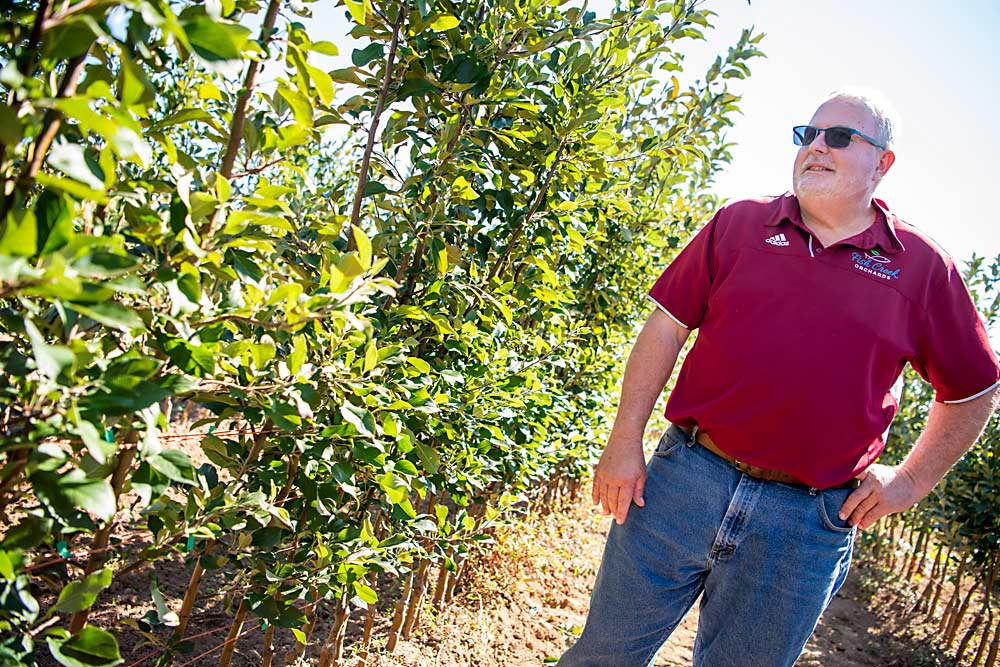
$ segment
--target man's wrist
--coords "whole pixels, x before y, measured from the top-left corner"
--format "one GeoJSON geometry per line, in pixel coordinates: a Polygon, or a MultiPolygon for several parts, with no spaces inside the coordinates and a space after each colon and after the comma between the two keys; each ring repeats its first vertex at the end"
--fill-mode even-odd
{"type": "Polygon", "coordinates": [[[908,482],[914,496],[912,502],[915,504],[928,495],[940,479],[940,477],[932,479],[926,479],[926,475],[922,475],[908,467],[905,462],[897,466],[897,474],[903,476],[908,482]]]}

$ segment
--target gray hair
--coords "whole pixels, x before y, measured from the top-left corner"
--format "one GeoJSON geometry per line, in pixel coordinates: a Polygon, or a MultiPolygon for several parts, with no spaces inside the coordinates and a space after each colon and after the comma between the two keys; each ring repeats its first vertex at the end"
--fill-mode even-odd
{"type": "Polygon", "coordinates": [[[900,130],[898,116],[892,106],[882,93],[874,90],[850,87],[836,90],[830,93],[826,98],[823,103],[836,99],[846,99],[860,104],[873,116],[877,124],[877,137],[887,150],[892,150],[900,130]]]}

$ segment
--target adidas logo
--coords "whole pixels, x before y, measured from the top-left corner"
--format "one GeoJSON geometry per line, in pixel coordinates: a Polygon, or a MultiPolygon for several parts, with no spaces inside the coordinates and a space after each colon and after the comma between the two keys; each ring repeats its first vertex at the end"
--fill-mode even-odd
{"type": "Polygon", "coordinates": [[[779,233],[764,240],[767,243],[776,246],[789,246],[790,244],[786,237],[783,233],[779,233]]]}

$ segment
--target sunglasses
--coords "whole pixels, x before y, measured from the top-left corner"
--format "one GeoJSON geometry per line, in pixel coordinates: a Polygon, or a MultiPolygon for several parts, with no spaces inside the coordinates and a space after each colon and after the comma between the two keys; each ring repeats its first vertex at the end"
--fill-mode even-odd
{"type": "Polygon", "coordinates": [[[851,128],[839,126],[824,128],[805,125],[793,127],[793,143],[798,146],[809,146],[820,132],[825,132],[825,140],[828,147],[838,149],[847,147],[851,142],[853,135],[857,135],[879,149],[883,149],[886,147],[873,138],[861,132],[851,128]]]}

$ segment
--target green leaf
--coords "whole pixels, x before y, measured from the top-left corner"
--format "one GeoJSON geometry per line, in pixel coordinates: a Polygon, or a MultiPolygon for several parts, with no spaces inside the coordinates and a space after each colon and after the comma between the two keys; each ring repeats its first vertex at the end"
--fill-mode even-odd
{"type": "Polygon", "coordinates": [[[81,200],[85,200],[100,204],[107,204],[107,196],[103,190],[96,190],[74,180],[53,175],[53,174],[42,172],[36,176],[36,182],[42,186],[55,189],[75,197],[81,200]]]}
{"type": "Polygon", "coordinates": [[[372,437],[374,429],[374,420],[369,411],[363,408],[359,408],[346,401],[340,408],[340,412],[345,421],[349,423],[357,430],[359,434],[372,437]]]}
{"type": "Polygon", "coordinates": [[[306,48],[309,50],[328,56],[335,56],[339,55],[339,51],[337,47],[333,42],[320,40],[320,41],[310,43],[306,48]]]}
{"type": "Polygon", "coordinates": [[[23,137],[23,127],[15,109],[4,103],[0,103],[0,143],[7,146],[13,146],[20,142],[23,137]]]}
{"type": "Polygon", "coordinates": [[[156,610],[158,622],[167,627],[176,627],[179,623],[179,618],[177,613],[172,611],[167,607],[162,594],[159,589],[157,579],[153,577],[150,583],[150,591],[156,610]]]}
{"type": "Polygon", "coordinates": [[[144,323],[134,311],[117,303],[109,301],[108,302],[85,305],[77,303],[66,304],[72,309],[102,324],[126,333],[145,329],[144,323]]]}
{"type": "Polygon", "coordinates": [[[366,271],[361,263],[357,251],[352,251],[341,256],[337,261],[336,265],[330,267],[330,272],[331,278],[329,282],[329,288],[332,293],[340,293],[346,291],[355,279],[366,271]]]}
{"type": "Polygon", "coordinates": [[[366,13],[367,15],[369,1],[367,0],[360,1],[352,0],[344,0],[352,17],[358,24],[365,25],[366,23],[366,13]]]}
{"type": "Polygon", "coordinates": [[[86,576],[83,580],[71,582],[64,587],[53,610],[57,612],[73,613],[87,609],[92,606],[100,592],[111,584],[113,574],[111,568],[105,568],[86,576]]]}
{"type": "Polygon", "coordinates": [[[179,450],[171,449],[165,449],[158,454],[147,459],[152,467],[172,481],[183,484],[196,485],[196,472],[187,454],[179,450]]]}
{"type": "Polygon", "coordinates": [[[53,523],[52,519],[38,517],[33,515],[26,515],[18,524],[7,530],[3,537],[2,544],[4,549],[12,549],[25,550],[35,548],[40,544],[51,534],[53,523]]]}
{"type": "MultiPolygon", "coordinates": [[[[139,135],[139,126],[130,127],[135,124],[131,116],[119,112],[112,107],[105,107],[99,112],[92,107],[93,102],[85,97],[78,96],[57,100],[56,107],[66,115],[77,120],[84,131],[97,133],[107,140],[121,157],[128,159],[135,158],[139,164],[144,165],[151,159],[151,149],[147,142],[139,135]]],[[[96,168],[90,164],[89,169],[92,171],[96,168]]]]}
{"type": "Polygon", "coordinates": [[[352,227],[352,232],[358,252],[359,261],[366,271],[372,267],[372,246],[371,242],[360,226],[356,225],[352,227]]]}
{"type": "Polygon", "coordinates": [[[22,257],[31,257],[36,254],[38,245],[38,231],[35,213],[24,209],[12,211],[8,214],[3,235],[0,239],[0,255],[10,255],[22,257]]]}
{"type": "Polygon", "coordinates": [[[397,99],[401,101],[406,99],[411,96],[418,95],[423,95],[429,92],[436,90],[436,86],[430,81],[422,77],[420,78],[412,78],[405,80],[404,84],[399,89],[397,93],[397,99]]]}
{"type": "Polygon", "coordinates": [[[242,50],[250,34],[250,30],[242,26],[230,23],[217,22],[207,17],[198,17],[184,24],[184,30],[193,50],[198,55],[206,61],[213,62],[238,59],[242,57],[242,50]]]}
{"type": "Polygon", "coordinates": [[[76,507],[90,512],[103,521],[111,521],[116,511],[116,500],[111,486],[105,479],[88,479],[82,469],[73,469],[64,474],[47,471],[34,472],[30,477],[31,483],[36,496],[51,507],[55,513],[63,517],[68,517],[76,507]]]}
{"type": "Polygon", "coordinates": [[[115,451],[115,445],[106,441],[101,435],[93,424],[88,421],[79,418],[78,411],[75,407],[70,412],[70,417],[76,426],[76,431],[83,441],[92,458],[100,465],[105,464],[115,451]]]}
{"type": "Polygon", "coordinates": [[[436,473],[440,467],[440,457],[436,451],[430,447],[421,443],[416,443],[415,448],[425,470],[431,473],[436,473]]]}
{"type": "Polygon", "coordinates": [[[384,57],[384,48],[381,43],[375,42],[363,49],[357,49],[352,52],[352,61],[355,66],[359,67],[363,67],[373,60],[384,57]]]}
{"type": "Polygon", "coordinates": [[[73,367],[77,358],[70,349],[63,346],[47,344],[39,331],[30,319],[24,319],[24,326],[31,343],[33,354],[38,370],[51,380],[55,382],[64,371],[73,367]]]}
{"type": "Polygon", "coordinates": [[[341,68],[339,69],[335,69],[329,72],[331,79],[336,82],[345,83],[349,83],[355,85],[363,85],[361,80],[353,68],[341,68]]]}
{"type": "Polygon", "coordinates": [[[137,261],[129,256],[98,249],[73,261],[72,265],[76,272],[87,278],[110,278],[123,275],[129,272],[137,266],[137,261]]]}
{"type": "Polygon", "coordinates": [[[378,601],[378,595],[373,589],[362,582],[357,580],[352,583],[357,596],[367,603],[374,604],[378,601]]]}
{"type": "Polygon", "coordinates": [[[164,344],[163,348],[167,353],[172,361],[184,372],[198,377],[209,375],[215,371],[216,358],[211,351],[199,345],[179,339],[173,339],[164,344]]]}
{"type": "Polygon", "coordinates": [[[97,173],[94,166],[86,159],[84,147],[78,144],[66,142],[51,147],[46,160],[49,165],[62,172],[68,177],[80,182],[88,187],[98,191],[103,191],[105,187],[102,174],[97,173]]]}
{"type": "Polygon", "coordinates": [[[74,236],[73,217],[73,210],[70,202],[64,194],[57,193],[49,189],[44,189],[37,198],[34,207],[37,224],[37,252],[46,254],[64,246],[74,236]]]}
{"type": "Polygon", "coordinates": [[[367,197],[378,194],[382,194],[390,191],[384,184],[378,181],[368,181],[365,186],[362,196],[367,197]]]}
{"type": "Polygon", "coordinates": [[[113,635],[106,631],[92,626],[86,626],[78,633],[66,639],[55,636],[50,636],[46,638],[52,656],[62,665],[66,667],[113,667],[123,663],[117,643],[113,635]]]}
{"type": "Polygon", "coordinates": [[[278,94],[282,97],[292,110],[296,123],[303,127],[311,127],[313,123],[313,109],[309,99],[296,90],[291,89],[286,86],[278,86],[277,90],[278,94]]]}
{"type": "Polygon", "coordinates": [[[56,23],[50,30],[46,31],[45,38],[42,42],[42,52],[48,57],[57,56],[60,60],[73,58],[84,54],[94,42],[97,35],[94,30],[95,25],[92,18],[88,21],[86,17],[70,17],[68,20],[56,23]]]}
{"type": "Polygon", "coordinates": [[[193,108],[185,108],[176,111],[168,115],[149,128],[149,131],[156,132],[164,129],[169,126],[193,122],[203,122],[209,125],[215,129],[219,129],[214,117],[208,112],[203,109],[193,108]]]}
{"type": "Polygon", "coordinates": [[[457,198],[469,200],[475,199],[479,196],[465,177],[460,175],[452,181],[452,192],[457,198]]]}
{"type": "Polygon", "coordinates": [[[118,79],[119,95],[123,105],[130,106],[141,103],[148,104],[154,100],[155,91],[143,68],[136,64],[126,50],[119,50],[118,55],[120,62],[119,75],[118,79]]]}
{"type": "Polygon", "coordinates": [[[407,357],[406,361],[415,368],[420,371],[424,373],[430,373],[431,367],[428,362],[422,359],[415,357],[407,357]]]}
{"type": "Polygon", "coordinates": [[[456,17],[449,14],[444,14],[435,19],[431,24],[431,29],[438,31],[447,31],[459,25],[461,21],[456,17]]]}

